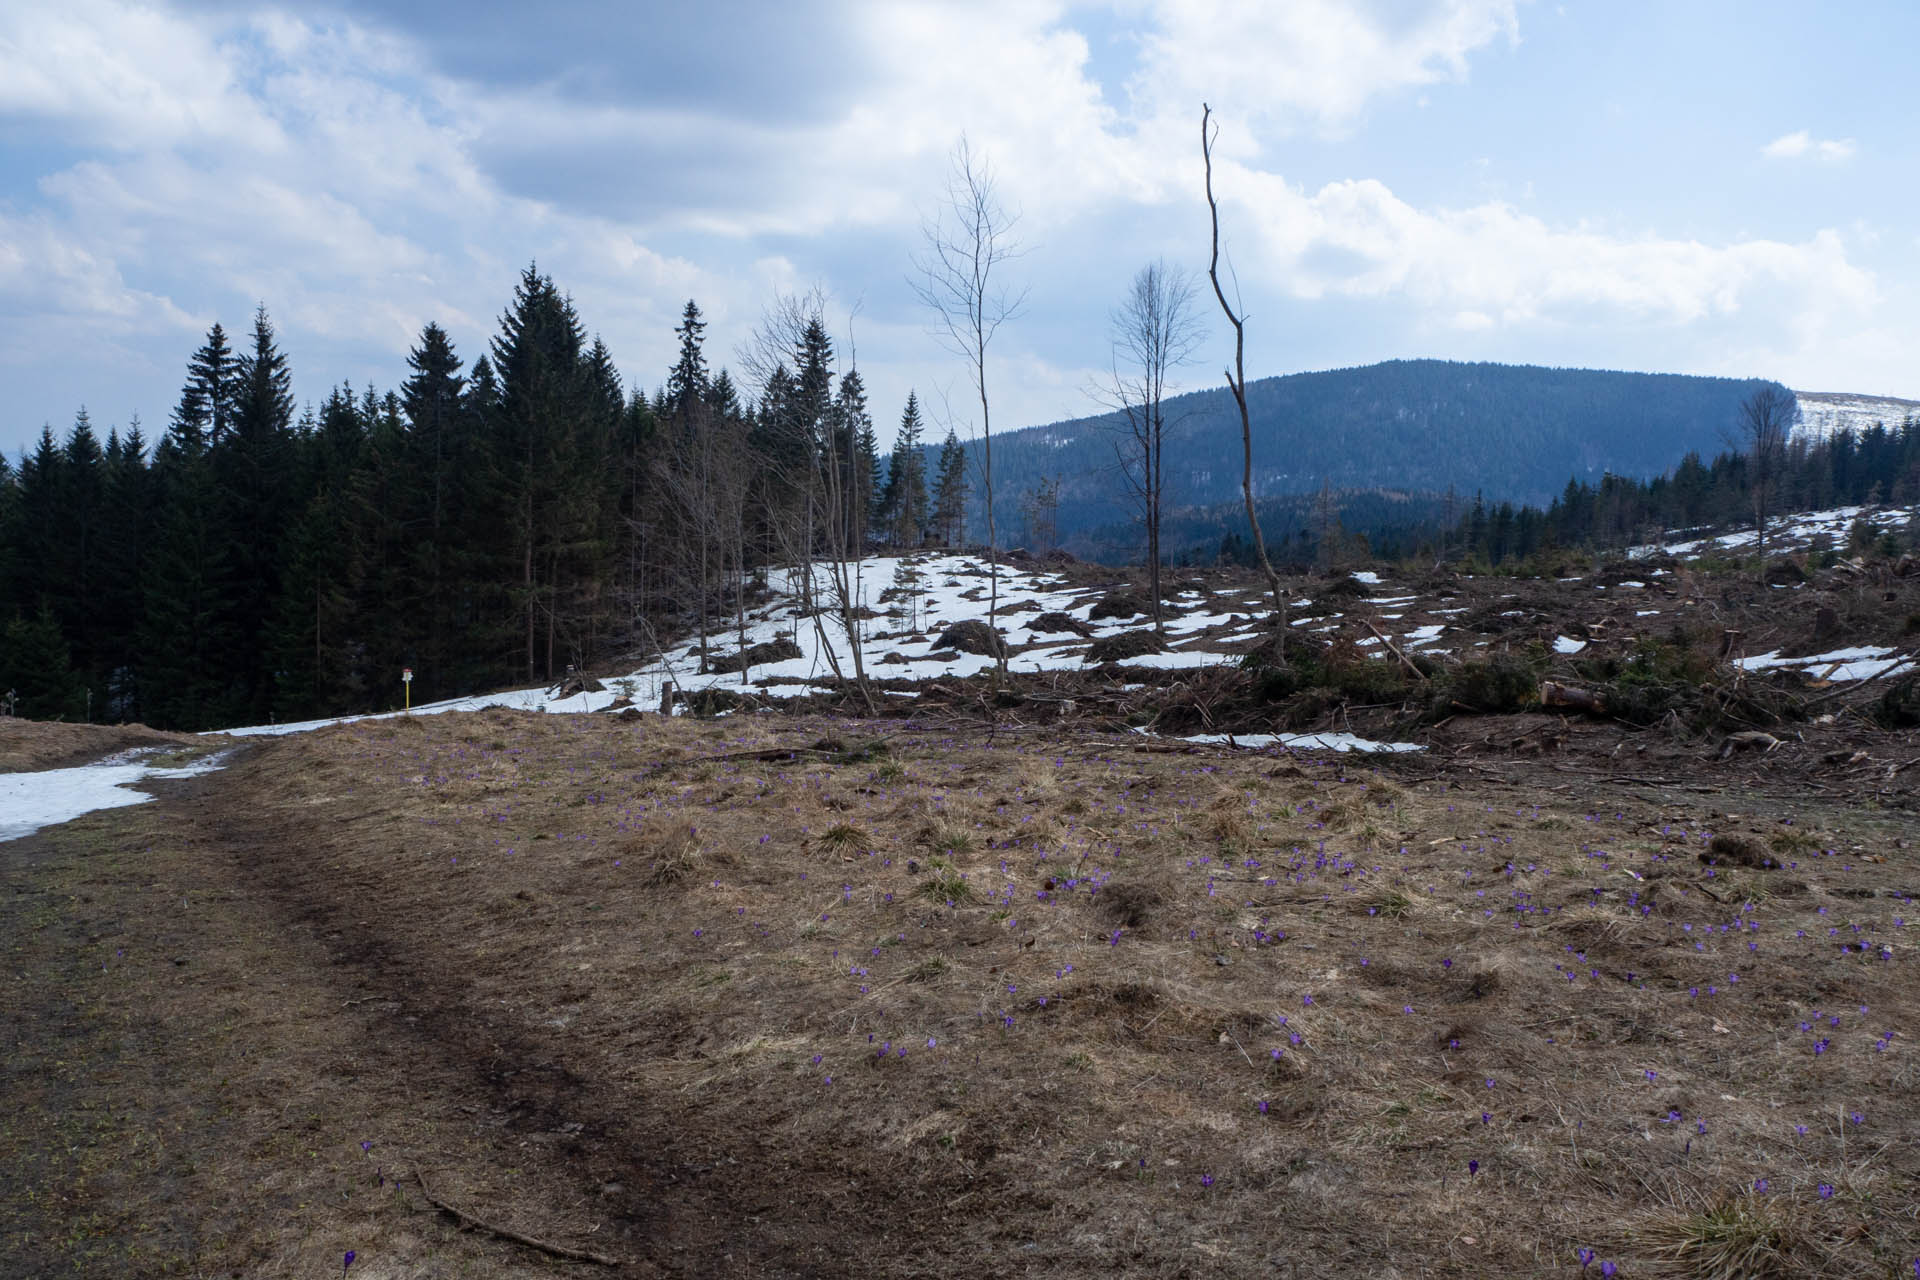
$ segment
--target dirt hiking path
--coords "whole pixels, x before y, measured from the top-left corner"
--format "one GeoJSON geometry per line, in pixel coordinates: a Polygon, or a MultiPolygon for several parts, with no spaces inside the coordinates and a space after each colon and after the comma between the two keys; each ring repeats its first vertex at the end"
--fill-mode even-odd
{"type": "MultiPolygon", "coordinates": [[[[946,1226],[941,1185],[902,1187],[856,1168],[810,1164],[803,1152],[770,1150],[752,1130],[704,1130],[686,1105],[623,1087],[619,1045],[597,1042],[590,1027],[561,1031],[543,999],[510,1002],[494,993],[433,919],[340,851],[352,835],[284,808],[267,787],[281,742],[249,747],[226,773],[156,787],[159,803],[88,817],[35,838],[0,845],[0,933],[9,949],[0,1081],[0,1249],[8,1275],[325,1275],[358,1245],[352,1277],[609,1273],[461,1226],[426,1196],[513,1233],[624,1263],[617,1274],[842,1276],[899,1239],[937,1240],[946,1226]]],[[[670,1013],[643,1022],[642,1034],[661,1044],[702,1038],[670,1013]]]]}

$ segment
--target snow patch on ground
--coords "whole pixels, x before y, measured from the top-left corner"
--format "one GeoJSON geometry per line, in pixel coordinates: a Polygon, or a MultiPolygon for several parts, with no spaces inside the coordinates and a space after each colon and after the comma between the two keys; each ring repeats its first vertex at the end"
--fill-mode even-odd
{"type": "Polygon", "coordinates": [[[224,753],[211,755],[181,767],[156,767],[142,762],[165,748],[143,748],[115,755],[94,763],[71,768],[0,774],[0,841],[17,839],[101,809],[138,805],[155,799],[151,794],[131,789],[144,780],[194,777],[224,767],[224,753]]]}
{"type": "Polygon", "coordinates": [[[1804,657],[1784,658],[1777,651],[1738,660],[1736,665],[1748,671],[1758,671],[1776,668],[1794,668],[1813,678],[1830,681],[1859,681],[1893,673],[1914,665],[1913,658],[1898,655],[1888,647],[1856,646],[1804,657]]]}
{"type": "Polygon", "coordinates": [[[1349,733],[1325,732],[1321,733],[1251,734],[1203,734],[1186,736],[1181,740],[1199,743],[1229,745],[1258,749],[1277,746],[1293,750],[1351,751],[1400,753],[1426,750],[1424,746],[1411,743],[1388,743],[1365,739],[1349,733]]]}

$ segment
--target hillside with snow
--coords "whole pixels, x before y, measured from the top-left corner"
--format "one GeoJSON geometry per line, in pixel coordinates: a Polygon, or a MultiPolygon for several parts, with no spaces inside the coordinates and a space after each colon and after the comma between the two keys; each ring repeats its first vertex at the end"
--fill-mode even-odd
{"type": "Polygon", "coordinates": [[[1861,432],[1875,425],[1896,429],[1911,417],[1920,418],[1920,401],[1850,393],[1821,393],[1794,391],[1798,416],[1790,438],[1796,441],[1816,442],[1842,432],[1861,432]]]}

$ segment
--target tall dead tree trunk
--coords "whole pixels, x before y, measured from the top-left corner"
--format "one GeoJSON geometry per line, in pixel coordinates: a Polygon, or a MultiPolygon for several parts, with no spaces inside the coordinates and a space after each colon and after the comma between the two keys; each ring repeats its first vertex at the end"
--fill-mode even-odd
{"type": "Polygon", "coordinates": [[[1227,299],[1220,278],[1220,239],[1218,210],[1211,183],[1211,147],[1217,128],[1211,125],[1209,107],[1203,102],[1202,140],[1206,196],[1211,218],[1211,248],[1209,278],[1220,307],[1233,329],[1235,338],[1234,367],[1225,373],[1240,416],[1243,450],[1243,494],[1253,545],[1274,599],[1276,616],[1284,627],[1286,611],[1285,596],[1278,576],[1269,559],[1254,502],[1250,419],[1246,396],[1244,368],[1244,321],[1227,299]]]}

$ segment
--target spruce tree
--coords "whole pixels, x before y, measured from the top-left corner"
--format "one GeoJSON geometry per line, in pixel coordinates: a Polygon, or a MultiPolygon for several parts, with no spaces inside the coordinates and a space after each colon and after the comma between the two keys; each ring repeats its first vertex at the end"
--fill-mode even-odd
{"type": "Polygon", "coordinates": [[[140,705],[138,674],[142,656],[136,641],[144,615],[142,593],[147,554],[155,533],[154,485],[146,457],[146,441],[136,415],[125,436],[110,431],[103,467],[104,490],[96,562],[101,636],[96,654],[96,679],[104,697],[95,707],[96,719],[116,721],[138,720],[145,715],[140,705]]]}
{"type": "Polygon", "coordinates": [[[233,402],[239,371],[222,326],[216,322],[209,331],[206,342],[190,357],[187,380],[171,426],[183,438],[197,436],[200,444],[209,445],[224,439],[231,424],[233,402]]]}
{"type": "Polygon", "coordinates": [[[155,452],[152,478],[156,510],[153,543],[145,564],[140,647],[142,658],[138,668],[142,716],[157,727],[200,731],[216,727],[221,667],[233,648],[224,627],[219,592],[227,574],[227,543],[216,522],[214,481],[205,432],[194,421],[178,416],[155,452]]]}
{"type": "Polygon", "coordinates": [[[874,476],[877,466],[873,428],[867,408],[863,382],[856,367],[842,375],[830,417],[832,462],[837,470],[833,491],[840,495],[841,508],[837,515],[846,534],[844,544],[855,556],[863,550],[875,491],[874,476]]]}
{"type": "Polygon", "coordinates": [[[43,603],[35,612],[16,612],[0,631],[0,700],[10,697],[15,715],[42,720],[79,720],[86,709],[82,681],[71,665],[68,648],[51,608],[43,603]]]}
{"type": "Polygon", "coordinates": [[[582,448],[590,419],[583,353],[584,333],[571,302],[532,264],[524,272],[492,346],[493,365],[501,383],[491,436],[512,500],[508,562],[500,567],[512,575],[525,678],[552,678],[565,659],[562,647],[574,640],[570,578],[580,509],[571,490],[583,481],[582,459],[593,451],[582,448]]]}
{"type": "Polygon", "coordinates": [[[928,498],[922,437],[924,429],[916,394],[910,391],[899,427],[889,469],[885,501],[889,540],[897,547],[914,548],[921,544],[927,519],[928,498]]]}
{"type": "Polygon", "coordinates": [[[274,714],[280,719],[297,719],[368,709],[372,706],[371,665],[378,655],[368,652],[367,635],[384,622],[363,596],[362,564],[370,532],[362,522],[364,495],[362,472],[369,464],[369,423],[350,386],[334,387],[307,428],[297,433],[298,474],[294,489],[303,499],[288,524],[282,549],[280,587],[270,628],[270,647],[275,675],[274,714]]]}
{"type": "Polygon", "coordinates": [[[470,443],[464,432],[471,418],[463,405],[466,383],[457,354],[444,329],[429,322],[408,358],[411,375],[401,388],[401,402],[407,426],[401,491],[404,495],[403,528],[407,538],[407,558],[417,604],[414,621],[412,663],[417,691],[423,701],[452,694],[452,638],[457,626],[453,541],[459,470],[470,443]]]}
{"type": "Polygon", "coordinates": [[[55,527],[50,531],[49,595],[62,632],[71,647],[74,667],[89,684],[99,676],[98,659],[105,644],[99,580],[100,529],[105,503],[104,455],[84,405],[78,413],[62,450],[59,468],[55,527]]]}
{"type": "Polygon", "coordinates": [[[55,542],[60,532],[60,506],[64,456],[49,426],[44,426],[33,451],[22,455],[17,478],[18,536],[14,579],[8,596],[15,607],[36,609],[51,596],[60,557],[55,542]]]}
{"type": "Polygon", "coordinates": [[[231,648],[221,666],[227,676],[220,714],[234,723],[264,722],[273,711],[267,628],[279,593],[280,549],[291,494],[293,403],[290,370],[263,305],[256,310],[251,349],[236,361],[230,427],[223,434],[216,425],[210,455],[216,488],[219,532],[226,545],[225,570],[219,585],[224,628],[231,648]]]}
{"type": "Polygon", "coordinates": [[[934,506],[932,522],[944,545],[952,547],[964,537],[966,514],[965,510],[969,487],[966,472],[966,453],[951,427],[941,449],[934,489],[934,506]]]}
{"type": "Polygon", "coordinates": [[[706,326],[696,302],[690,299],[685,306],[681,324],[673,330],[680,343],[676,362],[669,374],[664,391],[664,418],[682,433],[689,431],[695,406],[705,401],[710,391],[708,369],[703,350],[703,343],[706,326]]]}
{"type": "Polygon", "coordinates": [[[19,597],[14,592],[16,577],[16,557],[21,535],[19,509],[19,493],[17,472],[4,453],[0,453],[0,601],[18,601],[19,597]]]}

